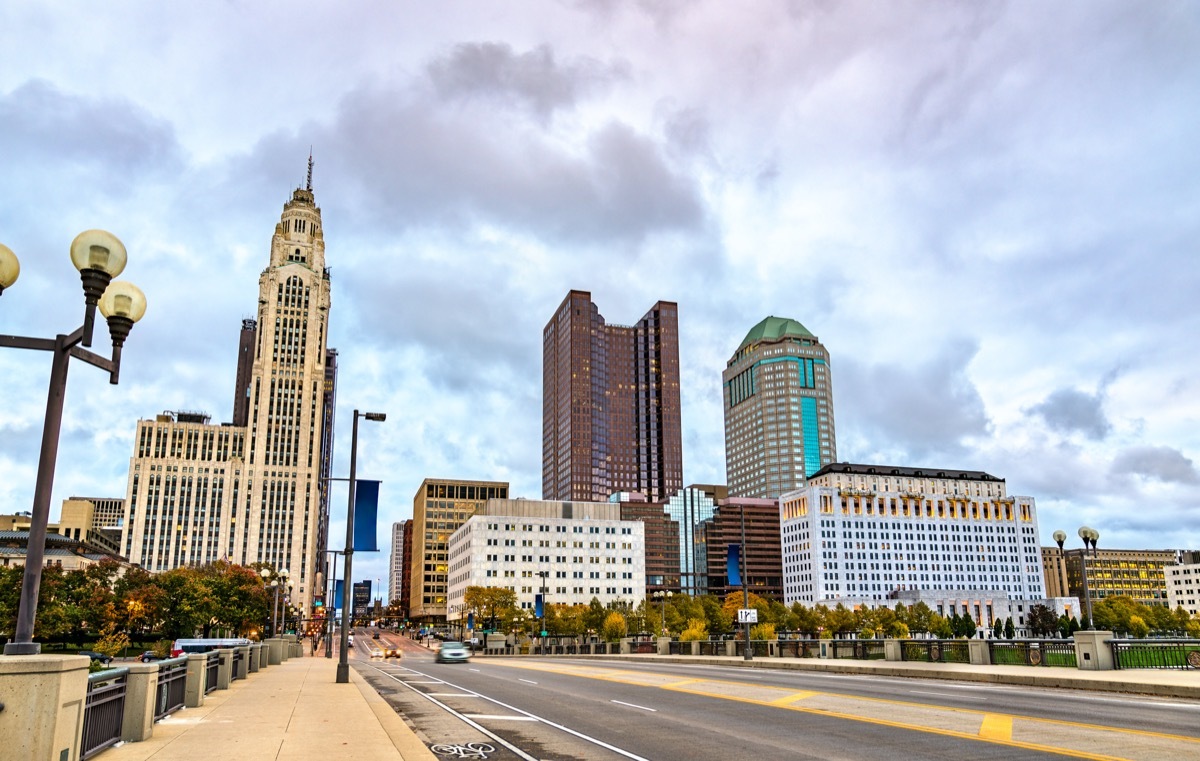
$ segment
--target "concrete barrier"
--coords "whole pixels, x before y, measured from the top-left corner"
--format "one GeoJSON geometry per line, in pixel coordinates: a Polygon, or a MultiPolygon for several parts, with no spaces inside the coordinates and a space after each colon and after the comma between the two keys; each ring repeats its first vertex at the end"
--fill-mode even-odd
{"type": "Polygon", "coordinates": [[[219,660],[217,684],[217,689],[228,689],[232,681],[233,673],[233,660],[234,648],[221,648],[214,651],[218,654],[219,660]]]}
{"type": "Polygon", "coordinates": [[[1113,637],[1113,632],[1101,630],[1081,630],[1074,633],[1077,668],[1085,670],[1111,670],[1115,668],[1110,641],[1113,637]]]}
{"type": "Polygon", "coordinates": [[[198,707],[203,705],[206,692],[206,685],[208,654],[190,653],[187,657],[187,673],[185,683],[185,706],[191,708],[198,707]]]}
{"type": "Polygon", "coordinates": [[[0,702],[5,708],[0,714],[0,748],[5,758],[22,759],[48,759],[74,761],[78,759],[82,739],[84,706],[86,700],[90,659],[84,656],[39,654],[0,656],[0,702]]]}
{"type": "Polygon", "coordinates": [[[156,707],[159,667],[158,663],[135,663],[128,664],[129,673],[127,677],[121,739],[125,742],[138,742],[146,739],[153,734],[154,715],[156,707]]]}

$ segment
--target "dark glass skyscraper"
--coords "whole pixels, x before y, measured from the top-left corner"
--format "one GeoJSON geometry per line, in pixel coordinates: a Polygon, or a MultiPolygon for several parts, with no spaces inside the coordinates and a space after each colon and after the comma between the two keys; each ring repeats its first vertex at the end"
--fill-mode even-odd
{"type": "Polygon", "coordinates": [[[543,331],[543,500],[605,501],[615,492],[640,492],[651,502],[661,502],[682,486],[682,443],[679,385],[679,361],[677,304],[660,300],[633,326],[608,325],[591,300],[589,292],[571,290],[543,331]]]}

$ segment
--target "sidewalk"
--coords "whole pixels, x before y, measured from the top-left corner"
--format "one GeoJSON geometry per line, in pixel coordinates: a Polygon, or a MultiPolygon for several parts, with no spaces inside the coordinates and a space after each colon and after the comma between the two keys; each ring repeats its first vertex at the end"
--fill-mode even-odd
{"type": "Polygon", "coordinates": [[[436,758],[396,713],[352,668],[350,684],[336,684],[336,659],[308,656],[286,660],[232,683],[230,689],[210,692],[200,708],[182,709],[154,725],[154,736],[142,742],[122,744],[101,752],[96,758],[106,761],[185,761],[230,759],[240,761],[264,761],[268,760],[309,761],[348,758],[376,760],[430,761],[436,758]]]}

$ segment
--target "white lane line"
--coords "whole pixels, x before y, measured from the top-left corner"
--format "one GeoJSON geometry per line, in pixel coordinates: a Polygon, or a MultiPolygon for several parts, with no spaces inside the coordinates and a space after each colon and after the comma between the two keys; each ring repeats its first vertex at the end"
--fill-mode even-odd
{"type": "Polygon", "coordinates": [[[475,672],[479,672],[480,670],[476,668],[471,668],[468,670],[475,672]]]}
{"type": "MultiPolygon", "coordinates": [[[[505,703],[489,696],[474,692],[475,696],[518,714],[522,715],[580,739],[611,751],[633,761],[648,761],[650,760],[570,728],[505,703]]],[[[469,725],[479,730],[514,752],[527,761],[538,761],[475,722],[434,698],[429,698],[419,691],[410,688],[412,692],[426,698],[449,713],[460,718],[469,725]]],[[[378,672],[407,686],[403,681],[377,667],[374,667],[378,672]]],[[[472,691],[447,682],[448,686],[470,692],[472,691]]]]}
{"type": "Polygon", "coordinates": [[[463,693],[432,693],[425,693],[435,697],[467,697],[465,698],[475,697],[475,694],[463,693]]]}
{"type": "Polygon", "coordinates": [[[487,721],[512,721],[537,722],[538,719],[526,716],[500,715],[472,714],[462,714],[465,716],[472,719],[487,721]]]}
{"type": "Polygon", "coordinates": [[[948,693],[929,691],[909,690],[908,692],[912,694],[917,694],[937,696],[961,700],[967,700],[983,702],[987,702],[989,698],[981,697],[967,696],[948,693]]]}
{"type": "Polygon", "coordinates": [[[618,704],[642,710],[652,712],[657,712],[657,709],[651,708],[614,699],[609,701],[612,703],[618,704]]]}
{"type": "Polygon", "coordinates": [[[439,681],[420,681],[405,679],[405,683],[410,684],[445,684],[445,682],[439,681]]]}
{"type": "Polygon", "coordinates": [[[522,678],[519,678],[519,681],[525,682],[531,684],[537,685],[539,683],[538,682],[522,678]]]}

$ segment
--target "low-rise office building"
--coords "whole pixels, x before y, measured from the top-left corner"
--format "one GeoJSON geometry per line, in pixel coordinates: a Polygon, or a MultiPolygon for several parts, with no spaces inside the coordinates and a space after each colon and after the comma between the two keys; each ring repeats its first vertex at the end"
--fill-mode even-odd
{"type": "Polygon", "coordinates": [[[811,604],[845,599],[884,600],[900,591],[996,590],[1015,600],[1040,600],[1048,597],[1043,579],[1036,511],[1033,497],[1008,497],[1004,480],[983,472],[834,463],[815,473],[804,488],[787,493],[780,500],[785,602],[811,604]]]}
{"type": "Polygon", "coordinates": [[[1164,570],[1168,605],[1173,610],[1181,606],[1192,616],[1200,615],[1200,552],[1188,551],[1180,554],[1179,562],[1166,566],[1164,570]]]}
{"type": "Polygon", "coordinates": [[[470,518],[449,538],[448,622],[463,622],[468,616],[463,600],[468,587],[507,587],[516,593],[518,607],[532,614],[537,594],[544,592],[547,604],[586,605],[594,598],[605,604],[626,604],[636,608],[645,597],[645,528],[641,521],[620,520],[620,504],[531,500],[492,499],[479,514],[470,518]]]}
{"type": "Polygon", "coordinates": [[[1081,600],[1089,596],[1094,604],[1109,597],[1127,596],[1144,605],[1165,606],[1169,603],[1165,567],[1176,563],[1180,553],[1175,550],[1098,549],[1086,550],[1082,548],[1061,550],[1056,546],[1040,548],[1049,596],[1078,596],[1081,600]]]}

